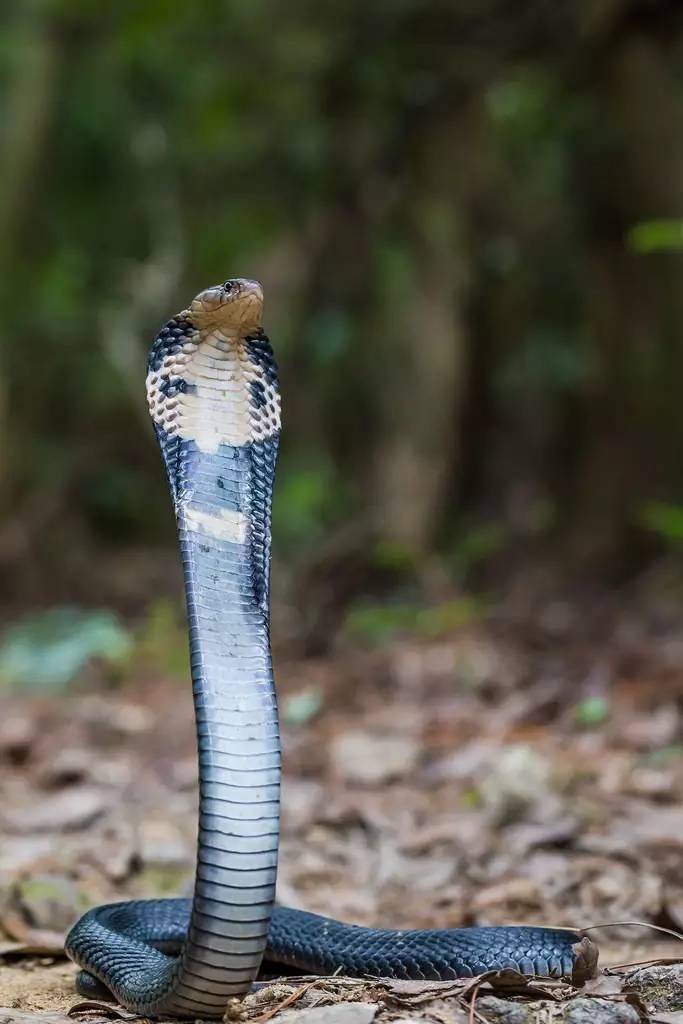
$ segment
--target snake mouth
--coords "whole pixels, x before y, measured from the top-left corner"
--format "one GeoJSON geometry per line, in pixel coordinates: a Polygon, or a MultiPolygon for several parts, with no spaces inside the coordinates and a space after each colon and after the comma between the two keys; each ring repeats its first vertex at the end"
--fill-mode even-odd
{"type": "Polygon", "coordinates": [[[193,301],[190,307],[191,318],[200,330],[218,330],[229,337],[244,337],[252,333],[258,333],[261,328],[263,304],[263,290],[261,284],[254,280],[237,278],[228,280],[222,284],[211,286],[198,294],[193,301]]]}

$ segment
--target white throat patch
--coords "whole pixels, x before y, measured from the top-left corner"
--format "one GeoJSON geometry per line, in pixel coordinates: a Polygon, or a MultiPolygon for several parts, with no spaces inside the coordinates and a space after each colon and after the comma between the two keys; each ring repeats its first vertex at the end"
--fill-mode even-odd
{"type": "Polygon", "coordinates": [[[152,419],[168,434],[194,441],[200,450],[209,453],[216,452],[221,444],[236,446],[269,438],[280,430],[280,398],[277,388],[268,382],[264,368],[252,359],[245,339],[225,337],[218,329],[204,334],[197,331],[183,342],[179,351],[166,357],[158,370],[149,373],[147,379],[147,396],[152,419]],[[180,390],[170,396],[162,390],[164,384],[184,381],[187,390],[180,390]],[[256,403],[249,385],[258,383],[262,401],[256,403]]]}

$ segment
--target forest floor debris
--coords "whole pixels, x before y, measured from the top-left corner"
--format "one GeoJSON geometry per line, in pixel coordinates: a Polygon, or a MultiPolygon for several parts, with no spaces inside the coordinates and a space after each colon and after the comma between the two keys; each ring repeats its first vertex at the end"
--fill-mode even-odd
{"type": "MultiPolygon", "coordinates": [[[[505,923],[543,923],[579,928],[610,921],[636,920],[680,932],[683,921],[683,754],[681,723],[683,669],[658,653],[671,647],[619,622],[608,636],[567,636],[561,652],[540,627],[526,631],[497,622],[474,624],[447,639],[399,642],[377,650],[342,650],[323,660],[278,659],[282,704],[303,693],[319,694],[314,713],[284,717],[283,829],[278,894],[281,902],[361,923],[401,927],[444,927],[505,923]],[[580,712],[598,687],[602,703],[600,716],[580,712]],[[592,670],[599,653],[600,679],[592,670]]],[[[58,957],[64,932],[88,905],[118,899],[186,894],[191,891],[196,820],[194,736],[189,686],[148,675],[120,688],[5,699],[0,731],[3,797],[0,818],[0,1024],[65,1024],[65,1014],[78,1000],[73,988],[74,968],[58,957]]],[[[656,960],[662,964],[601,976],[583,987],[537,982],[511,994],[486,978],[446,984],[293,979],[266,985],[239,1006],[238,1018],[263,1024],[272,1017],[298,1024],[354,1024],[425,1019],[439,1024],[557,1022],[603,1024],[676,1021],[683,1010],[683,943],[643,927],[622,926],[590,933],[601,949],[601,966],[656,960]]],[[[111,1019],[111,1008],[78,1011],[81,1020],[111,1019]]]]}

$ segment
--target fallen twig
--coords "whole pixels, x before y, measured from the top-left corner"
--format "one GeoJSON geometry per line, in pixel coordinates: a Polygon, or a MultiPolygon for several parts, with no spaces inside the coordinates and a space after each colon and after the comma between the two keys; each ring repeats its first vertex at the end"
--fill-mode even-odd
{"type": "Polygon", "coordinates": [[[267,1010],[252,1020],[252,1024],[264,1024],[278,1013],[296,1002],[308,991],[314,987],[328,980],[324,978],[317,978],[301,986],[284,998],[281,1002],[267,1010]]]}

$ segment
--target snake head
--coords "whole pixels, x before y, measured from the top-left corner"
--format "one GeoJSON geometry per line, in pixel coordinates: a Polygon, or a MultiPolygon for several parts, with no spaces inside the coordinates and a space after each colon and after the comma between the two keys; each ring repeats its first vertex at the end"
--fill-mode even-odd
{"type": "Polygon", "coordinates": [[[209,287],[197,295],[191,304],[190,311],[191,318],[199,329],[220,330],[225,336],[242,338],[260,331],[263,305],[263,289],[258,281],[237,278],[229,280],[222,284],[209,287]]]}

